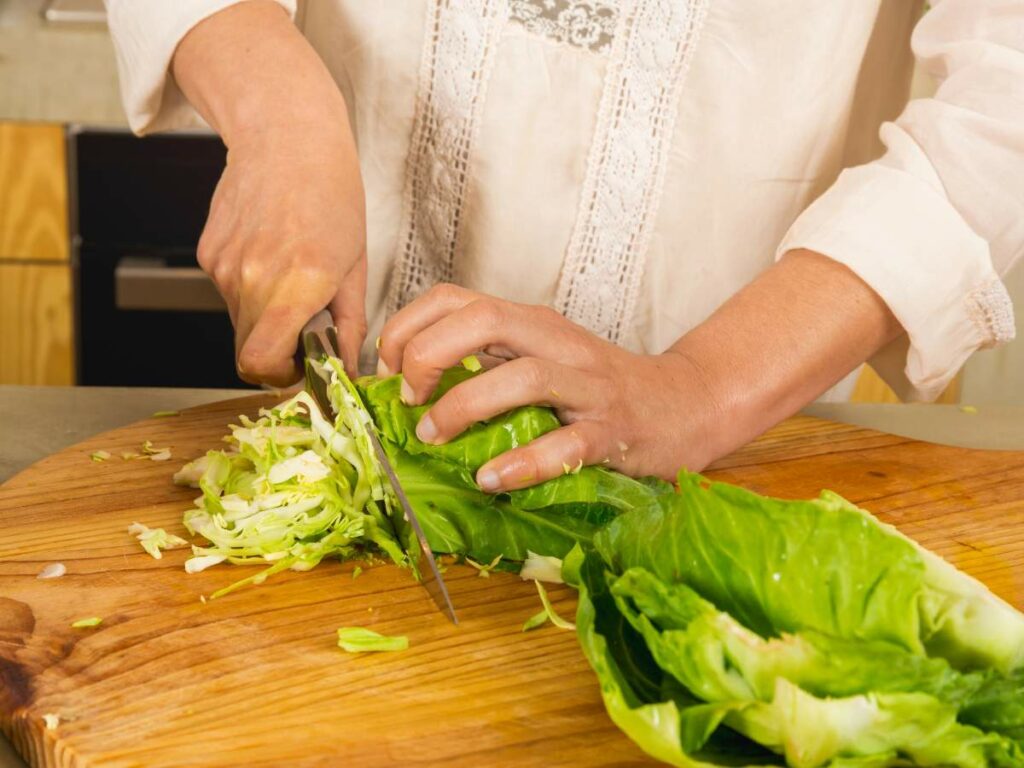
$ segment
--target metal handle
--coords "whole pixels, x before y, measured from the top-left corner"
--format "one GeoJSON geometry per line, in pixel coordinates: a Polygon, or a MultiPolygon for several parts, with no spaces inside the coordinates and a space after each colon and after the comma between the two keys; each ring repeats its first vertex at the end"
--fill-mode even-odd
{"type": "Polygon", "coordinates": [[[217,312],[226,310],[226,305],[212,281],[202,270],[196,267],[170,267],[163,259],[152,257],[123,257],[114,269],[116,307],[120,309],[131,310],[195,312],[217,312]]]}

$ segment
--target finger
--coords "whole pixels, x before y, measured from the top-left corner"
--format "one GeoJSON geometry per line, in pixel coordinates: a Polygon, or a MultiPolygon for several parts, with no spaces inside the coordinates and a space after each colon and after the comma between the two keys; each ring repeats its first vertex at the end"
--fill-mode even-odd
{"type": "Polygon", "coordinates": [[[403,396],[409,404],[419,404],[428,400],[444,370],[456,364],[468,354],[495,347],[510,351],[517,357],[527,356],[565,363],[574,367],[587,368],[589,355],[585,339],[561,316],[547,308],[515,304],[488,297],[471,302],[424,328],[406,344],[402,360],[403,396]]]}
{"type": "Polygon", "coordinates": [[[339,352],[347,373],[352,379],[359,375],[358,367],[360,350],[366,337],[367,325],[365,306],[367,264],[365,253],[357,262],[342,282],[341,288],[328,307],[338,331],[339,352]]]}
{"type": "Polygon", "coordinates": [[[223,229],[211,218],[204,229],[197,247],[197,262],[214,283],[225,302],[233,325],[237,325],[238,309],[237,283],[238,255],[230,246],[230,241],[223,229]]]}
{"type": "Polygon", "coordinates": [[[523,356],[457,385],[442,396],[420,420],[416,430],[417,438],[426,443],[439,444],[454,438],[474,423],[491,418],[520,406],[533,404],[556,407],[561,414],[588,411],[592,405],[606,402],[600,380],[592,374],[537,358],[523,356]]]}
{"type": "Polygon", "coordinates": [[[223,200],[225,195],[225,185],[223,175],[215,188],[211,200],[206,221],[197,246],[197,260],[200,267],[209,274],[213,275],[213,271],[231,238],[232,229],[228,224],[224,212],[223,200]]]}
{"type": "Polygon", "coordinates": [[[580,421],[540,436],[525,446],[511,450],[489,461],[478,470],[476,477],[480,489],[491,493],[513,490],[533,485],[554,478],[583,466],[598,463],[604,458],[605,439],[602,427],[595,421],[580,421]]]}
{"type": "Polygon", "coordinates": [[[237,285],[237,262],[228,255],[224,258],[219,259],[208,273],[210,277],[224,301],[231,319],[232,325],[237,327],[238,307],[239,299],[237,285]]]}
{"type": "Polygon", "coordinates": [[[480,297],[481,295],[455,285],[445,283],[436,285],[387,320],[381,331],[380,338],[378,375],[385,376],[400,372],[405,346],[418,332],[459,308],[480,297]]]}
{"type": "Polygon", "coordinates": [[[238,354],[238,367],[240,375],[247,381],[265,383],[280,387],[290,386],[302,376],[295,362],[295,355],[301,330],[310,319],[325,306],[327,300],[310,291],[307,283],[297,277],[285,280],[253,321],[244,303],[240,310],[240,332],[247,321],[252,323],[250,332],[245,336],[238,354]]]}

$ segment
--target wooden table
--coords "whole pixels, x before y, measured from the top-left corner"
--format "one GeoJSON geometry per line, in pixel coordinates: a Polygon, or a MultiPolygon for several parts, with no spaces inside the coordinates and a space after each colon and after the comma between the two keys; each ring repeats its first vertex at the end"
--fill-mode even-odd
{"type": "MultiPolygon", "coordinates": [[[[174,487],[168,477],[183,462],[214,446],[238,412],[253,412],[259,398],[200,407],[173,419],[152,419],[109,432],[47,458],[0,487],[0,726],[31,764],[48,766],[333,765],[342,761],[365,766],[411,763],[458,765],[640,765],[647,759],[605,716],[598,687],[571,633],[549,627],[524,636],[518,628],[538,608],[534,588],[507,574],[484,579],[468,568],[452,568],[447,576],[462,623],[454,628],[437,612],[423,590],[396,567],[378,566],[352,581],[350,564],[325,563],[310,573],[284,575],[206,605],[198,599],[249,571],[224,565],[190,577],[180,567],[187,554],[178,550],[153,561],[125,532],[133,520],[181,532],[180,517],[196,492],[174,487]],[[334,629],[359,624],[387,634],[407,634],[412,647],[404,653],[351,656],[334,647],[334,629]],[[146,438],[173,448],[172,462],[91,462],[90,451],[136,449],[146,438]],[[68,575],[49,582],[35,579],[44,564],[65,562],[68,575]],[[105,620],[96,630],[72,630],[70,622],[93,614],[105,620]],[[59,728],[46,731],[42,714],[60,714],[59,728]]],[[[1024,600],[1024,452],[989,452],[939,446],[799,416],[717,465],[709,475],[779,496],[810,496],[827,486],[870,509],[985,582],[1019,608],[1024,600]]],[[[572,612],[571,589],[552,593],[560,613],[572,612]]]]}

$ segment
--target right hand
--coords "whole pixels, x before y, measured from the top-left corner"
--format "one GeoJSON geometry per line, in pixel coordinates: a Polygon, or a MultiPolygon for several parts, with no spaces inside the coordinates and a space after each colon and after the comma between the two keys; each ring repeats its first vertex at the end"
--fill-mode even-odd
{"type": "Polygon", "coordinates": [[[301,378],[294,359],[298,337],[306,322],[327,307],[338,330],[341,356],[350,375],[356,373],[359,350],[366,334],[365,303],[366,263],[365,203],[357,156],[344,99],[323,62],[276,2],[251,0],[231,5],[203,19],[179,42],[173,61],[173,76],[191,103],[224,140],[228,148],[228,163],[212,199],[209,217],[199,243],[198,259],[226,300],[236,334],[236,362],[240,376],[250,382],[286,386],[301,378]]]}
{"type": "Polygon", "coordinates": [[[213,197],[209,217],[199,243],[198,260],[225,298],[236,332],[236,362],[239,375],[248,382],[285,386],[295,383],[301,375],[295,364],[296,341],[306,321],[326,306],[338,328],[343,362],[351,375],[357,372],[359,351],[366,334],[365,297],[367,264],[363,189],[355,149],[346,126],[330,125],[302,129],[293,123],[279,129],[264,126],[250,134],[236,135],[229,149],[227,164],[213,197]]]}

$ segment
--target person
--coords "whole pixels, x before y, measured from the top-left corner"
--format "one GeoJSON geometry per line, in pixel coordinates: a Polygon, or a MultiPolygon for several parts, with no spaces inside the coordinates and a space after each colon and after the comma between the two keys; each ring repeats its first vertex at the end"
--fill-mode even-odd
{"type": "Polygon", "coordinates": [[[567,467],[603,463],[630,474],[672,477],[681,466],[699,470],[824,394],[869,359],[903,397],[934,398],[975,350],[1013,338],[1013,311],[1001,278],[1020,257],[1024,243],[1024,4],[1017,0],[941,0],[924,12],[919,1],[848,0],[741,3],[734,0],[310,0],[296,9],[294,0],[106,0],[130,125],[142,134],[205,122],[221,135],[229,153],[198,248],[198,260],[224,295],[237,332],[237,370],[248,380],[286,386],[298,377],[292,360],[299,330],[327,306],[339,328],[345,364],[352,373],[378,355],[380,374],[404,373],[403,396],[412,405],[428,401],[443,370],[476,351],[502,362],[441,396],[418,424],[425,442],[448,441],[474,422],[529,402],[553,406],[565,426],[486,463],[476,480],[487,491],[514,489],[560,475],[567,467]],[[906,101],[914,59],[940,82],[934,97],[906,101]]]}

